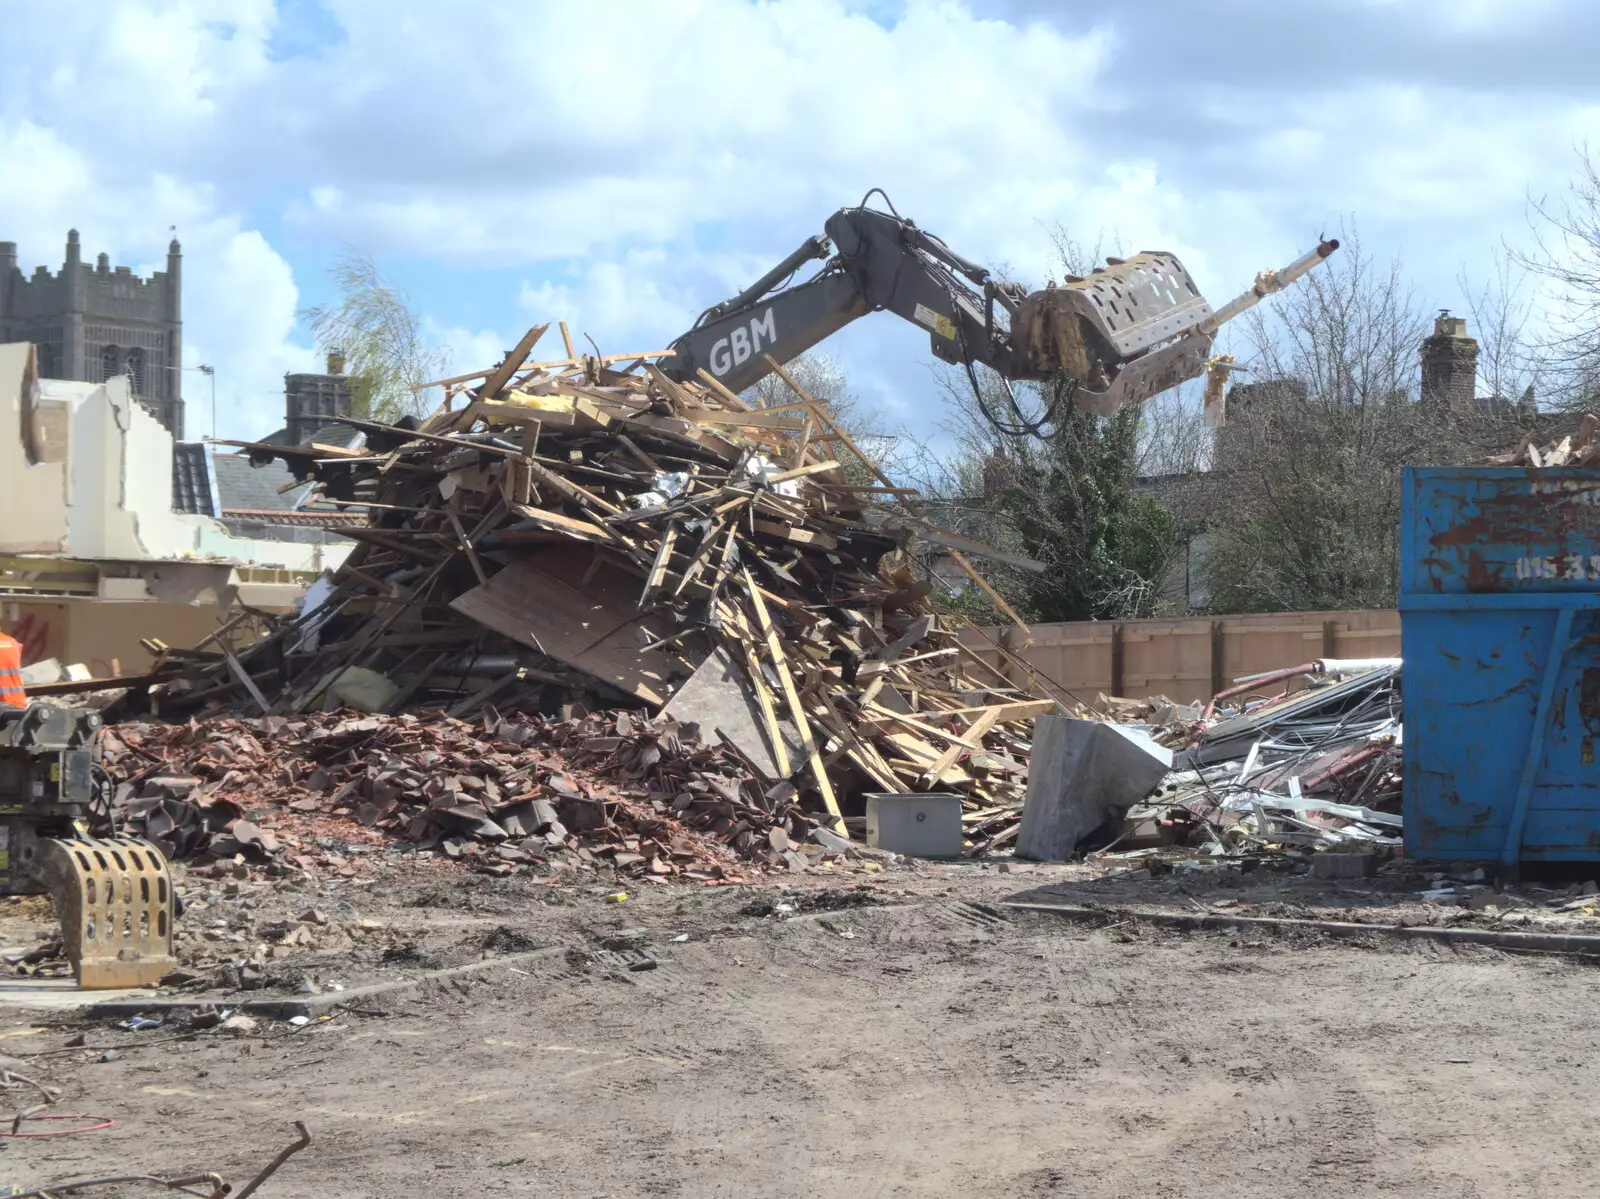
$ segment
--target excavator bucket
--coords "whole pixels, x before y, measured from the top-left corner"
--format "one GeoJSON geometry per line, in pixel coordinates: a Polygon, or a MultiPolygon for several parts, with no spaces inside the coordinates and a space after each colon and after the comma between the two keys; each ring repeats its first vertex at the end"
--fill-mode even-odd
{"type": "Polygon", "coordinates": [[[172,951],[174,894],[167,862],[157,848],[141,840],[121,836],[107,839],[76,838],[41,838],[38,876],[52,898],[63,933],[64,948],[80,989],[91,990],[152,986],[177,966],[172,951]]]}
{"type": "Polygon", "coordinates": [[[1077,405],[1103,416],[1202,373],[1211,336],[1200,332],[1213,312],[1179,259],[1167,252],[1144,252],[1127,259],[1113,259],[1086,278],[1025,297],[1012,327],[1023,363],[1036,374],[1061,373],[1080,382],[1077,405]]]}

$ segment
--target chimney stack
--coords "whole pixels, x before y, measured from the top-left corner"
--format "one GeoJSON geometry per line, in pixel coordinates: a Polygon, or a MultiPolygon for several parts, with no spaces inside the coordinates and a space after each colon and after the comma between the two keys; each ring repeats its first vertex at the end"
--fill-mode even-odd
{"type": "Polygon", "coordinates": [[[1434,335],[1422,341],[1420,397],[1423,405],[1434,412],[1462,416],[1469,415],[1477,410],[1476,385],[1476,368],[1479,352],[1478,342],[1467,334],[1466,319],[1451,316],[1448,309],[1442,309],[1435,322],[1434,335]]]}
{"type": "Polygon", "coordinates": [[[343,350],[335,349],[329,351],[326,356],[327,374],[334,376],[341,376],[345,373],[346,365],[346,356],[343,350]]]}

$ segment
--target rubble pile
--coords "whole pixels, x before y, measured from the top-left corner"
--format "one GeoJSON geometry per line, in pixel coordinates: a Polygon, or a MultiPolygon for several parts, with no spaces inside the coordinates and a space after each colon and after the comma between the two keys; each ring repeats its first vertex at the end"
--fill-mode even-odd
{"type": "MultiPolygon", "coordinates": [[[[281,457],[327,501],[366,508],[370,522],[347,532],[361,543],[333,578],[312,591],[301,611],[250,644],[230,645],[227,630],[190,651],[165,651],[149,696],[163,720],[236,714],[288,717],[352,706],[378,715],[440,708],[451,716],[539,713],[577,718],[577,741],[618,736],[584,721],[601,709],[663,714],[700,730],[694,749],[676,733],[640,733],[708,765],[737,759],[750,783],[738,805],[763,797],[751,836],[782,826],[784,805],[800,801],[835,829],[866,792],[948,791],[962,795],[979,843],[1022,806],[1032,715],[1062,707],[1023,691],[977,655],[934,615],[909,553],[914,538],[939,546],[987,588],[960,550],[1003,556],[932,527],[831,418],[825,405],[793,384],[795,402],[756,410],[703,372],[704,384],[671,381],[644,356],[574,357],[530,364],[539,327],[493,370],[445,382],[453,393],[442,410],[413,428],[349,419],[365,436],[365,447],[246,445],[257,458],[281,457]]],[[[359,803],[438,809],[438,779],[402,772],[359,803]]],[[[649,855],[642,847],[620,850],[675,869],[671,850],[649,855]]]]}
{"type": "MultiPolygon", "coordinates": [[[[1127,811],[1113,831],[1112,856],[1149,856],[1173,847],[1220,857],[1298,850],[1315,851],[1397,848],[1401,843],[1401,766],[1402,722],[1399,661],[1313,664],[1278,673],[1273,682],[1310,684],[1304,689],[1265,697],[1255,695],[1217,713],[1211,704],[1188,723],[1188,747],[1175,754],[1173,768],[1153,795],[1127,811]]],[[[1173,744],[1178,720],[1150,728],[1157,738],[1173,744]]],[[[1171,710],[1171,705],[1155,704],[1155,711],[1171,710]]]]}
{"type": "Polygon", "coordinates": [[[1575,433],[1560,438],[1541,447],[1534,444],[1535,433],[1529,432],[1515,448],[1505,453],[1484,458],[1478,465],[1491,466],[1529,466],[1538,468],[1568,466],[1590,466],[1600,463],[1600,415],[1585,413],[1575,433]]]}
{"type": "Polygon", "coordinates": [[[534,716],[488,717],[474,724],[436,714],[369,715],[344,713],[116,726],[104,735],[107,765],[119,785],[113,807],[121,828],[155,842],[170,859],[280,863],[314,873],[320,864],[273,826],[273,816],[288,811],[349,822],[470,864],[479,872],[503,875],[525,868],[543,873],[610,868],[623,875],[721,880],[739,877],[741,862],[801,869],[810,862],[804,842],[811,827],[788,784],[763,787],[731,750],[704,742],[695,727],[619,713],[562,722],[534,716]]]}

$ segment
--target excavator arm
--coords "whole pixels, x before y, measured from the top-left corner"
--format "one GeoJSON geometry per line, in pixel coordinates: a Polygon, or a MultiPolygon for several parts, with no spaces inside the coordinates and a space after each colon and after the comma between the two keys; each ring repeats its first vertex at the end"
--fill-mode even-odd
{"type": "Polygon", "coordinates": [[[928,330],[932,354],[952,364],[989,367],[1008,381],[1067,379],[1077,406],[1104,416],[1204,373],[1219,326],[1306,273],[1339,247],[1329,239],[1285,269],[1260,273],[1251,289],[1214,312],[1175,255],[1159,251],[1143,252],[1030,294],[1018,284],[999,280],[905,218],[863,204],[838,211],[825,223],[825,236],[812,237],[749,288],[705,312],[658,365],[670,377],[686,381],[703,369],[732,390],[744,390],[771,372],[765,355],[785,363],[870,311],[890,311],[928,330]],[[789,282],[802,267],[820,259],[824,266],[802,283],[789,282]]]}
{"type": "MultiPolygon", "coordinates": [[[[673,354],[659,363],[664,372],[676,379],[690,379],[703,367],[732,390],[744,390],[769,373],[765,353],[783,363],[814,346],[845,325],[873,311],[888,310],[928,329],[934,354],[948,362],[981,362],[1005,373],[1011,364],[1003,328],[996,327],[985,298],[973,285],[998,295],[1012,285],[991,283],[988,271],[961,258],[935,237],[899,216],[862,206],[838,211],[825,223],[826,236],[811,238],[748,289],[703,314],[694,327],[672,344],[673,354]],[[823,268],[801,284],[783,286],[804,264],[824,258],[823,268]]],[[[1022,296],[1019,288],[1003,293],[1013,302],[1022,296]]]]}

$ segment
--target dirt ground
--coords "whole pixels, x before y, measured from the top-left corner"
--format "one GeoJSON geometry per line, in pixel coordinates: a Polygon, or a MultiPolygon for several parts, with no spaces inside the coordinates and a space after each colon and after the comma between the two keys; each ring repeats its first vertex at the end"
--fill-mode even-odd
{"type": "Polygon", "coordinates": [[[188,1030],[183,1017],[143,1033],[58,1015],[0,1020],[3,1048],[64,1096],[55,1110],[114,1118],[111,1129],[60,1138],[0,1141],[0,1179],[25,1187],[84,1174],[218,1170],[239,1187],[306,1121],[315,1141],[257,1192],[268,1199],[411,1195],[694,1196],[1558,1196],[1588,1191],[1598,1156],[1584,1118],[1600,1098],[1594,968],[1567,958],[1381,941],[1361,946],[1306,936],[1161,931],[1130,914],[1139,906],[1350,918],[1363,912],[1433,923],[1560,919],[1595,924],[1560,888],[1470,896],[1466,908],[1420,903],[1416,877],[1333,885],[1283,874],[1097,881],[1082,866],[1018,870],[929,865],[756,887],[655,887],[613,903],[610,886],[534,886],[513,879],[400,877],[362,888],[267,888],[211,902],[203,916],[248,901],[265,917],[317,902],[339,920],[354,913],[386,928],[383,943],[275,962],[275,981],[359,984],[502,954],[494,966],[366,1000],[299,1028],[264,1018],[253,1035],[188,1030]],[[1003,900],[1041,887],[1070,902],[1130,905],[1100,928],[1003,908],[1003,900]]]}

